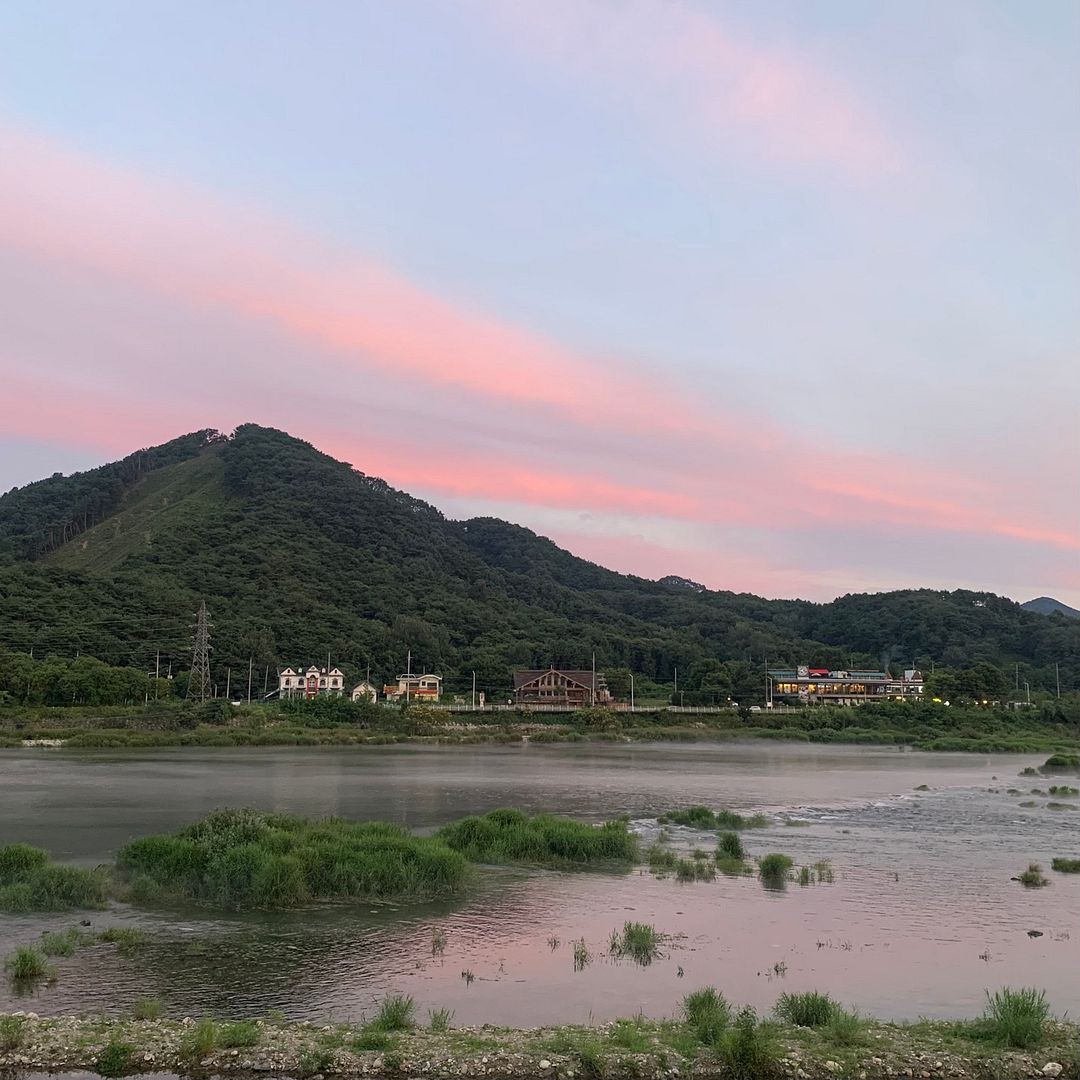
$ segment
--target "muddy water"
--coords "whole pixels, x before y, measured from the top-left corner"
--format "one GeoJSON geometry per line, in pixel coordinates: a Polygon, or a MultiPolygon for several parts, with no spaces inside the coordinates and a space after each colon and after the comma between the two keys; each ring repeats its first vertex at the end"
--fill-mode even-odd
{"type": "MultiPolygon", "coordinates": [[[[494,869],[483,873],[468,895],[454,903],[396,908],[334,907],[284,914],[211,915],[197,910],[146,913],[120,907],[92,916],[95,925],[137,924],[155,930],[151,944],[127,956],[99,946],[58,961],[59,980],[27,1000],[0,986],[0,1011],[27,1007],[42,1014],[92,1010],[125,1011],[140,997],[158,996],[170,1015],[240,1016],[279,1008],[292,1018],[358,1018],[389,990],[412,993],[422,1008],[451,1007],[457,1022],[526,1025],[672,1012],[682,993],[709,982],[735,1000],[767,1010],[782,990],[818,988],[883,1018],[972,1015],[981,1010],[984,988],[1031,983],[1046,988],[1056,1010],[1080,1011],[1080,878],[1053,874],[1050,888],[1029,891],[1008,880],[1034,859],[1048,868],[1052,855],[1080,855],[1080,811],[1053,811],[1029,789],[1048,785],[1017,774],[1042,758],[960,755],[760,743],[739,745],[539,747],[69,753],[55,750],[0,752],[0,844],[20,839],[52,850],[58,858],[95,865],[133,836],[179,827],[218,805],[249,805],[298,813],[388,819],[422,829],[503,804],[598,819],[627,812],[646,841],[656,836],[656,812],[697,802],[771,814],[777,824],[743,834],[750,853],[787,852],[800,864],[828,859],[835,882],[768,892],[753,878],[682,885],[635,871],[622,875],[494,869]],[[670,936],[662,957],[644,969],[606,956],[609,933],[628,919],[648,921],[670,936]],[[575,972],[572,942],[583,938],[593,959],[575,972]],[[443,953],[432,952],[437,935],[446,935],[443,953]]],[[[73,922],[71,916],[0,916],[2,950],[73,922]]],[[[713,848],[712,836],[675,828],[675,846],[713,848]]]]}

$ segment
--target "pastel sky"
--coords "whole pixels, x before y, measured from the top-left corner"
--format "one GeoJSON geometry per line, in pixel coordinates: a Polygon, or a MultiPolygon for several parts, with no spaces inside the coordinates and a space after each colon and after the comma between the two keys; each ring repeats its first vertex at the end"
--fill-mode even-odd
{"type": "Polygon", "coordinates": [[[705,0],[13,0],[0,10],[0,489],[97,464],[190,430],[255,422],[280,427],[459,516],[496,515],[532,527],[585,558],[648,577],[677,573],[716,587],[822,600],[847,592],[916,586],[984,588],[1023,599],[1046,593],[1080,607],[1080,9],[1072,0],[941,0],[718,3],[705,0]]]}

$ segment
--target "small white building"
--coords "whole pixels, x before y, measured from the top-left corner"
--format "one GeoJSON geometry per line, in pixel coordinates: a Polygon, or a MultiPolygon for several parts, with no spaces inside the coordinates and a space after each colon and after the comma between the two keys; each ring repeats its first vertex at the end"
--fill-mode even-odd
{"type": "Polygon", "coordinates": [[[366,700],[372,703],[376,702],[378,698],[378,692],[375,686],[366,681],[362,681],[351,689],[351,701],[356,702],[362,700],[366,700]]]}
{"type": "Polygon", "coordinates": [[[305,669],[301,667],[287,667],[278,672],[279,684],[278,691],[280,699],[293,698],[312,699],[321,696],[342,696],[344,692],[344,674],[336,667],[328,669],[311,665],[305,669]]]}
{"type": "Polygon", "coordinates": [[[399,676],[396,684],[386,684],[383,689],[384,697],[389,701],[423,701],[436,702],[440,700],[442,676],[432,674],[404,674],[399,676]]]}

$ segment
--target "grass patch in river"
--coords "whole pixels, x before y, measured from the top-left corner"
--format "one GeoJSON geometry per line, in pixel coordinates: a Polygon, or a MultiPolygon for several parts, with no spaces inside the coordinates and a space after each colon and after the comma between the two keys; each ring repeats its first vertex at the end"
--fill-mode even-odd
{"type": "Polygon", "coordinates": [[[1080,874],[1080,858],[1076,858],[1054,857],[1051,862],[1051,869],[1057,872],[1070,874],[1080,874]]]}
{"type": "Polygon", "coordinates": [[[13,982],[17,984],[25,983],[45,977],[50,971],[45,954],[34,946],[19,946],[4,959],[4,967],[13,982]]]}
{"type": "Polygon", "coordinates": [[[473,861],[484,863],[512,863],[562,868],[610,864],[631,864],[638,860],[638,845],[625,820],[615,820],[596,826],[562,817],[540,815],[530,818],[520,811],[509,809],[496,809],[482,816],[469,817],[439,829],[436,838],[473,861]]]}
{"type": "Polygon", "coordinates": [[[350,823],[337,819],[314,820],[242,809],[217,811],[173,835],[154,835],[129,843],[118,853],[117,866],[134,899],[145,902],[191,901],[218,907],[279,909],[297,907],[317,900],[418,900],[448,896],[461,888],[469,871],[464,857],[437,838],[417,838],[398,826],[386,823],[350,823]]]}
{"type": "Polygon", "coordinates": [[[660,949],[664,938],[652,925],[640,922],[626,921],[621,933],[613,929],[609,943],[609,953],[613,956],[630,959],[642,966],[647,966],[661,955],[660,949]]]}
{"type": "Polygon", "coordinates": [[[1014,879],[1027,888],[1037,888],[1044,887],[1050,884],[1049,880],[1045,876],[1040,865],[1036,863],[1031,863],[1026,870],[1014,879]]]}
{"type": "Polygon", "coordinates": [[[106,884],[104,876],[98,871],[54,864],[46,851],[21,843],[0,847],[0,910],[19,913],[38,911],[60,911],[78,908],[102,908],[106,898],[106,884]]]}
{"type": "Polygon", "coordinates": [[[758,814],[745,816],[726,809],[714,811],[704,806],[696,805],[687,808],[670,811],[657,817],[658,823],[680,825],[705,830],[723,829],[728,830],[741,830],[755,828],[766,828],[770,823],[766,815],[758,814]]]}
{"type": "Polygon", "coordinates": [[[759,860],[758,867],[759,877],[766,888],[781,889],[785,887],[789,872],[794,864],[793,859],[785,854],[777,853],[772,853],[764,856],[759,860]]]}

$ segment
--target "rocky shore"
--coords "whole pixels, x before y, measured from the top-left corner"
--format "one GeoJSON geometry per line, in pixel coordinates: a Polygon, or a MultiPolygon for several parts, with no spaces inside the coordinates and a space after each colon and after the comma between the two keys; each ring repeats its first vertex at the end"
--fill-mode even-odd
{"type": "Polygon", "coordinates": [[[771,1059],[754,1066],[734,1067],[711,1054],[708,1048],[689,1046],[683,1024],[633,1020],[633,1049],[626,1047],[619,1024],[522,1030],[488,1027],[392,1032],[371,1039],[371,1027],[260,1020],[238,1025],[181,1020],[131,1020],[88,1018],[40,1018],[31,1012],[0,1019],[0,1074],[86,1070],[114,1076],[141,1073],[240,1075],[273,1074],[310,1080],[322,1077],[430,1078],[466,1080],[506,1077],[522,1080],[671,1080],[772,1077],[794,1080],[892,1080],[896,1078],[970,1080],[1076,1080],[1080,1075],[1080,1029],[1075,1024],[1053,1023],[1036,1051],[1007,1049],[965,1038],[959,1025],[926,1022],[908,1026],[868,1022],[857,1046],[832,1046],[817,1031],[780,1025],[774,1030],[771,1059]],[[243,1026],[247,1045],[229,1047],[230,1029],[243,1026]]]}

